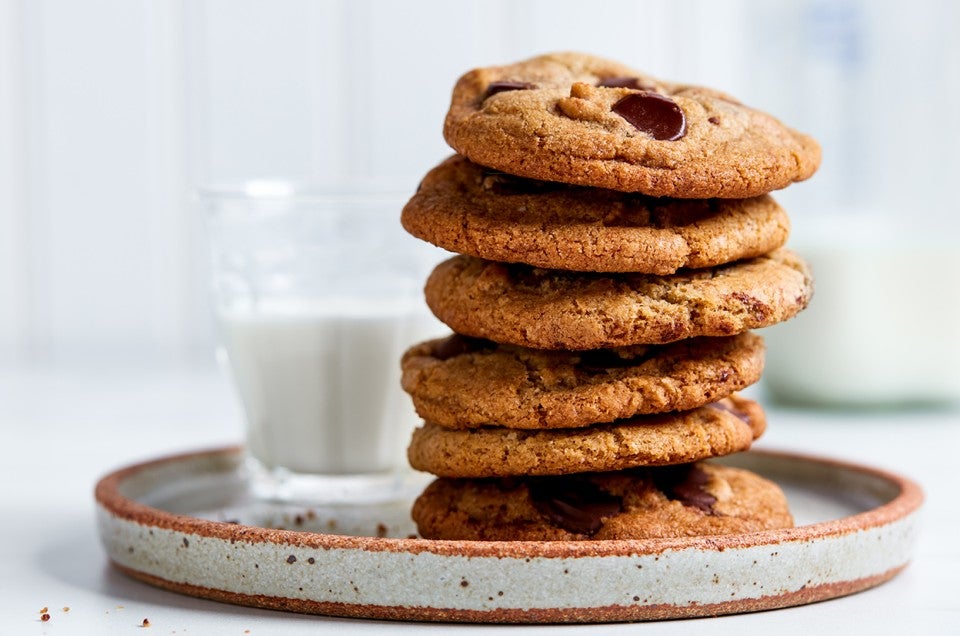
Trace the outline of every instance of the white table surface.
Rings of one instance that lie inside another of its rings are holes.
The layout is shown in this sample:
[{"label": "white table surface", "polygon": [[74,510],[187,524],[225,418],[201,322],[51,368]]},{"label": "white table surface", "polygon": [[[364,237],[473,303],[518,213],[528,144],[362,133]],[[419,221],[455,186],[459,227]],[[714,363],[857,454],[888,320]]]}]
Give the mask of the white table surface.
[{"label": "white table surface", "polygon": [[[146,369],[122,365],[76,365],[63,368],[0,368],[0,442],[8,457],[0,467],[0,635],[44,634],[99,635],[143,633],[142,620],[148,617],[152,634],[311,634],[329,632],[372,634],[548,632],[579,634],[687,634],[694,630],[712,634],[960,634],[960,595],[956,581],[960,572],[960,410],[910,410],[864,413],[787,410],[768,405],[769,428],[759,448],[799,451],[866,464],[908,475],[920,483],[926,494],[920,538],[912,564],[892,581],[857,595],[807,606],[752,614],[686,621],[563,627],[467,626],[393,623],[308,616],[237,607],[166,592],[127,578],[110,567],[98,541],[94,521],[93,485],[102,474],[120,466],[167,454],[240,442],[239,411],[227,383],[213,366],[185,365]],[[41,623],[39,610],[48,607],[51,620]]]}]

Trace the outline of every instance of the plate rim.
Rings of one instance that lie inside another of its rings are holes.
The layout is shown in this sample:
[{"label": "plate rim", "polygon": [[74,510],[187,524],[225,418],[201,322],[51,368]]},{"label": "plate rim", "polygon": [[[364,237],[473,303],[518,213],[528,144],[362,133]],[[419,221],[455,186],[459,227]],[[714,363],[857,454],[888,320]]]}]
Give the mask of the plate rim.
[{"label": "plate rim", "polygon": [[753,449],[736,454],[819,464],[830,468],[847,470],[877,478],[895,486],[899,492],[889,501],[868,510],[843,517],[790,528],[737,534],[650,539],[576,541],[482,541],[337,535],[310,531],[266,528],[205,519],[166,511],[138,502],[123,495],[119,490],[124,481],[142,472],[168,464],[218,456],[241,456],[243,446],[231,445],[171,454],[130,464],[114,470],[99,479],[94,489],[95,502],[105,512],[113,517],[147,526],[224,540],[241,540],[248,543],[269,543],[299,547],[359,550],[374,552],[430,553],[440,555],[528,558],[562,558],[646,555],[689,549],[722,551],[731,548],[801,542],[827,536],[839,536],[868,528],[882,526],[907,517],[921,508],[925,496],[919,484],[910,478],[887,470],[839,459],[809,455],[791,451]]}]

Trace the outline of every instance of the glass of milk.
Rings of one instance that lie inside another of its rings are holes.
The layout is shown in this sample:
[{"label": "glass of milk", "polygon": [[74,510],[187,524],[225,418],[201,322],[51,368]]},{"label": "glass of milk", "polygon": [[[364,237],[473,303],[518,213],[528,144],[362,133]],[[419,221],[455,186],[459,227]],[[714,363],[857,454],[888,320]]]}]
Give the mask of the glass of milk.
[{"label": "glass of milk", "polygon": [[213,290],[223,353],[243,407],[252,493],[262,499],[311,503],[376,503],[404,496],[417,480],[407,465],[405,449],[417,419],[410,400],[400,389],[400,356],[412,343],[444,333],[442,326],[429,315],[422,297],[422,286],[431,266],[442,257],[438,251],[407,235],[399,224],[399,212],[408,195],[373,192],[306,192],[282,182],[252,182],[234,190],[208,190],[201,193],[212,256]]},{"label": "glass of milk", "polygon": [[838,208],[829,215],[807,217],[799,223],[791,244],[813,267],[816,291],[808,309],[792,320],[761,331],[767,343],[767,360],[763,381],[771,397],[788,404],[804,406],[870,408],[960,404],[960,369],[955,362],[960,356],[960,270],[955,237],[948,226],[928,228],[916,212],[893,214],[882,210]]}]

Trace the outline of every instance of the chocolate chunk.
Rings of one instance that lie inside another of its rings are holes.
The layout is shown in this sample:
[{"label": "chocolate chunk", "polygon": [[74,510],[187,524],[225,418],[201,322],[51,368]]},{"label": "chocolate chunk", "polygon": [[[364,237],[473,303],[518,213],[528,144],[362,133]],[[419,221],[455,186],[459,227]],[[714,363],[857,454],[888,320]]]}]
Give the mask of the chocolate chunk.
[{"label": "chocolate chunk", "polygon": [[591,536],[601,528],[605,519],[615,515],[622,511],[622,499],[602,490],[586,477],[582,475],[569,475],[538,478],[530,478],[527,484],[532,502],[536,509],[553,524],[571,532]]},{"label": "chocolate chunk", "polygon": [[637,77],[612,77],[603,79],[596,85],[600,87],[619,88],[627,88],[646,91],[653,91],[654,89],[651,85],[643,84]]},{"label": "chocolate chunk", "polygon": [[444,361],[457,356],[490,348],[495,345],[489,341],[484,339],[471,337],[455,333],[449,337],[435,344],[431,353],[432,357]]},{"label": "chocolate chunk", "polygon": [[579,356],[578,368],[586,372],[601,372],[611,369],[632,367],[637,366],[651,356],[622,356],[616,350],[606,349],[582,351]]},{"label": "chocolate chunk", "polygon": [[504,173],[491,171],[486,173],[483,180],[483,187],[498,195],[508,196],[512,195],[535,194],[560,190],[566,188],[565,184],[537,180],[518,177]]},{"label": "chocolate chunk", "polygon": [[715,116],[712,116],[708,118],[708,122],[715,125],[719,125],[720,123],[720,118]]},{"label": "chocolate chunk", "polygon": [[709,480],[709,476],[697,464],[682,464],[655,468],[650,471],[655,485],[660,490],[671,500],[678,501],[684,505],[698,509],[709,514],[714,514],[713,505],[717,502],[716,497],[706,492],[703,488]]},{"label": "chocolate chunk", "polygon": [[612,111],[622,117],[639,131],[647,133],[657,140],[677,140],[684,136],[686,124],[683,111],[673,100],[652,92],[632,93],[613,104]]},{"label": "chocolate chunk", "polygon": [[534,88],[536,85],[527,82],[509,81],[497,81],[489,83],[481,101],[501,92],[519,90],[526,90]]},{"label": "chocolate chunk", "polygon": [[732,414],[739,419],[749,425],[751,423],[750,420],[749,414],[744,411],[734,408],[723,402],[715,402],[705,405],[714,409]]}]

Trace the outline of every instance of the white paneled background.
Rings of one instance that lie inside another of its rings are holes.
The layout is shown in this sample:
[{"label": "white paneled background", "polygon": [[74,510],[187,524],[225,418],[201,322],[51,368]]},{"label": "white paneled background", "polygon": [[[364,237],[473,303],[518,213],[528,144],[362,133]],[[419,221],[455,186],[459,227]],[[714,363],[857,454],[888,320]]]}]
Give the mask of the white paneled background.
[{"label": "white paneled background", "polygon": [[271,0],[0,0],[0,359],[50,362],[79,359],[179,360],[209,354],[214,340],[207,308],[202,228],[190,195],[198,185],[270,176],[331,182],[358,178],[391,181],[413,189],[424,172],[448,153],[440,132],[452,84],[468,68],[518,59],[548,50],[577,49],[610,56],[664,77],[716,86],[769,111],[822,140],[826,160],[814,181],[790,189],[781,196],[799,230],[806,220],[841,215],[866,233],[877,216],[907,219],[911,225],[956,238],[958,209],[953,192],[959,172],[960,8],[948,0],[667,1],[623,0],[588,3],[572,0]]}]

